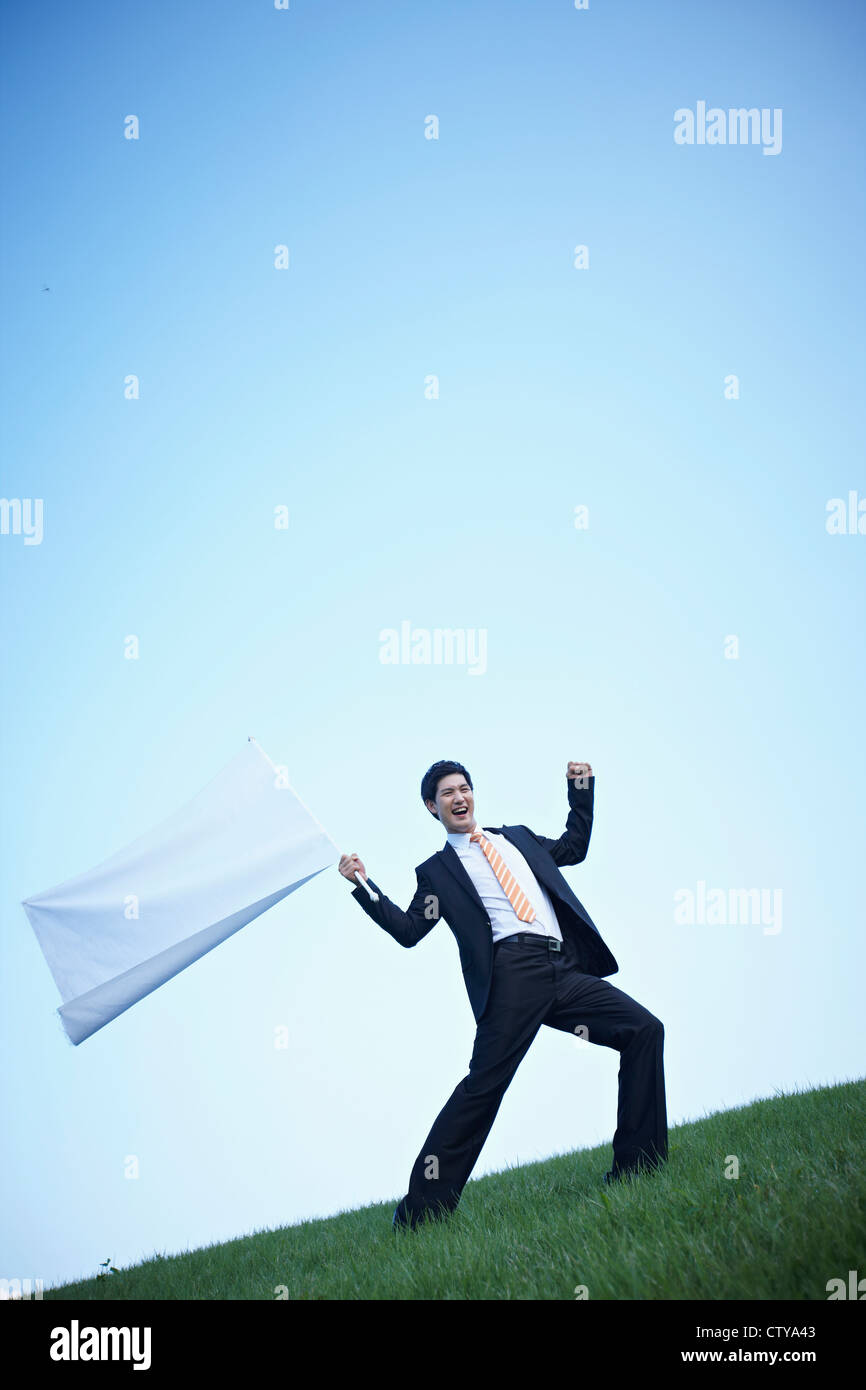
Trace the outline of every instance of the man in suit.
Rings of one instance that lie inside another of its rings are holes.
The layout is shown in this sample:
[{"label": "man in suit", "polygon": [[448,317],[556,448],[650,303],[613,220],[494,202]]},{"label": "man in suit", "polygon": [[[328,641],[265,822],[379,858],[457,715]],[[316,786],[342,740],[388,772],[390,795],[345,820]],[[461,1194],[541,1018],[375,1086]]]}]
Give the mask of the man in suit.
[{"label": "man in suit", "polygon": [[[604,1176],[607,1183],[635,1170],[651,1171],[667,1158],[667,1126],[663,1055],[664,1027],[657,1017],[601,977],[616,973],[619,966],[558,867],[577,864],[586,857],[592,826],[595,779],[590,764],[570,761],[567,766],[568,813],[564,833],[557,839],[537,835],[524,825],[479,828],[474,817],[474,790],[470,775],[460,763],[441,760],[428,769],[421,783],[421,799],[446,832],[446,844],[416,868],[417,890],[405,913],[383,894],[356,854],[341,856],[339,872],[355,885],[353,897],[373,920],[404,947],[415,946],[444,917],[457,941],[464,979],[477,1027],[470,1067],[439,1114],[412,1168],[408,1192],[394,1211],[393,1226],[414,1228],[422,1219],[443,1217],[455,1208],[487,1138],[505,1092],[542,1023],[620,1052],[617,1128],[613,1138],[613,1166]],[[353,877],[358,871],[379,896],[375,902]]]}]

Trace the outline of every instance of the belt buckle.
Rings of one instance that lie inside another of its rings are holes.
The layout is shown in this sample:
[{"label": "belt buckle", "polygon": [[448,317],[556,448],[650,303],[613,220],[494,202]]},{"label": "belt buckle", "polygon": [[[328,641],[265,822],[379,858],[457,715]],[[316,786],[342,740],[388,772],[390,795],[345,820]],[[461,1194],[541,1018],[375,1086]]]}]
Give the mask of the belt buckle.
[{"label": "belt buckle", "polygon": [[561,942],[553,938],[548,938],[548,947],[549,951],[561,952]]}]

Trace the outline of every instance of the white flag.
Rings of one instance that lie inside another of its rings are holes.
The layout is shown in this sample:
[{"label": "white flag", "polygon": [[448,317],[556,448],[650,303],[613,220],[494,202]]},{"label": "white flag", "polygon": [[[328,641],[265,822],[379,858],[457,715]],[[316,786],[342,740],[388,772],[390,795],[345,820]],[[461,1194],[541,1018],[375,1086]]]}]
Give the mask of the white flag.
[{"label": "white flag", "polygon": [[69,1039],[76,1045],[340,858],[339,850],[254,739],[181,810],[94,869],[22,902],[64,1001],[58,1012]]}]

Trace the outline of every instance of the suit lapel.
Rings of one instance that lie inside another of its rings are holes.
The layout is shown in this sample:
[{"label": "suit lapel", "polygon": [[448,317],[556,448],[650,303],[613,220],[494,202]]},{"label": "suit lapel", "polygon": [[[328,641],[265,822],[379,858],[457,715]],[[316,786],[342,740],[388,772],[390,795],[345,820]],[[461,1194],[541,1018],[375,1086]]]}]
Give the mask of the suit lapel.
[{"label": "suit lapel", "polygon": [[[446,842],[445,846],[439,853],[440,860],[449,871],[463,890],[467,892],[475,905],[481,910],[482,914],[486,918],[487,912],[471,878],[464,866],[460,857],[450,842]],[[506,827],[491,827],[481,826],[482,831],[490,831],[495,834],[501,834],[523,852],[522,848],[515,840]]]},{"label": "suit lapel", "polygon": [[445,846],[439,853],[440,860],[457,882],[460,887],[468,894],[472,901],[486,917],[486,911],[479,895],[459,856],[451,843],[447,841]]},{"label": "suit lapel", "polygon": [[565,885],[568,896],[563,893],[561,872],[546,850],[539,844],[525,827],[516,826],[502,829],[501,833],[520,850],[540,885],[547,890],[554,902],[555,911],[557,900],[563,904],[597,933],[597,929],[567,883]]},{"label": "suit lapel", "polygon": [[499,831],[520,851],[538,881],[551,893],[558,897],[561,895],[560,887],[551,874],[551,861],[548,853],[541,848],[531,835],[525,833],[522,826],[504,827]]}]

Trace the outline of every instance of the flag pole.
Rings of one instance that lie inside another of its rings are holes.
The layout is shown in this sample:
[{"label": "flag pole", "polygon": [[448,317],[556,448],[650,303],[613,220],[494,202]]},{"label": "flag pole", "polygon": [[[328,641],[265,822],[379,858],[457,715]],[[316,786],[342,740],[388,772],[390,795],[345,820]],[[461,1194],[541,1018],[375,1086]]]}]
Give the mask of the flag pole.
[{"label": "flag pole", "polygon": [[[363,887],[372,901],[379,901],[379,896],[369,885],[364,877],[356,871],[353,878]],[[294,788],[291,788],[296,798],[334,846],[335,850],[339,848],[321,824],[298,795]],[[247,741],[253,743],[275,772],[279,774],[279,769],[265,752],[255,737],[250,735]]]},{"label": "flag pole", "polygon": [[354,872],[354,877],[359,884],[364,888],[372,901],[379,901],[379,895],[370,887],[365,878],[357,871]]}]

